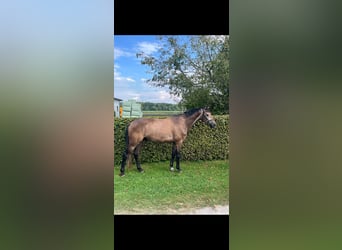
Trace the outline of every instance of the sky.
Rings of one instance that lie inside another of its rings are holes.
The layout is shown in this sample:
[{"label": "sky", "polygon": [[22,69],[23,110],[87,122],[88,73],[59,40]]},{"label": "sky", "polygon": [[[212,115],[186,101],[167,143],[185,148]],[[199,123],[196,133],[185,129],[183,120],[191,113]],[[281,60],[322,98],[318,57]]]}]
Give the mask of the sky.
[{"label": "sky", "polygon": [[139,59],[135,56],[138,51],[143,51],[145,54],[152,55],[157,52],[160,42],[156,36],[149,35],[114,35],[114,97],[125,100],[132,99],[142,102],[167,103],[172,103],[174,104],[179,102],[180,98],[169,96],[168,88],[154,87],[150,85],[145,81],[152,78],[152,74],[148,73],[149,67],[141,64]]}]

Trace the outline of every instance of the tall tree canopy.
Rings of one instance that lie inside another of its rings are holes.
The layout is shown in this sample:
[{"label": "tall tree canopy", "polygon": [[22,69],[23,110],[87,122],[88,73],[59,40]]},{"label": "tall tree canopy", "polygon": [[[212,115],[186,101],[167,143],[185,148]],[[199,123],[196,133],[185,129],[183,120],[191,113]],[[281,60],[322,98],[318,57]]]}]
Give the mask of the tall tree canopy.
[{"label": "tall tree canopy", "polygon": [[168,87],[171,94],[181,98],[181,104],[188,109],[198,107],[209,106],[213,113],[220,114],[229,113],[229,36],[160,36],[161,45],[156,55],[149,55],[142,52],[137,53],[137,57],[141,59],[141,63],[148,66],[153,76],[148,81],[151,85],[161,87]]}]

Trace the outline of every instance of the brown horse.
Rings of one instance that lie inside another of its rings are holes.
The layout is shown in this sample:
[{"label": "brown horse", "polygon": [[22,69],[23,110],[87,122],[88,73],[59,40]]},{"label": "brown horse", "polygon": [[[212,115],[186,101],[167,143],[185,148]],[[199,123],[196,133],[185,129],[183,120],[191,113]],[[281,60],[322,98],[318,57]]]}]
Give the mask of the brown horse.
[{"label": "brown horse", "polygon": [[125,176],[125,166],[127,161],[133,153],[135,159],[136,165],[139,172],[145,171],[141,167],[139,160],[139,155],[143,140],[149,140],[155,142],[173,142],[170,164],[170,170],[174,172],[173,164],[176,157],[176,167],[178,171],[181,171],[179,160],[181,156],[180,149],[191,127],[199,120],[208,123],[211,128],[216,127],[216,123],[213,117],[207,108],[197,108],[186,111],[182,114],[171,116],[163,119],[153,118],[140,118],[133,121],[126,127],[126,149],[123,154],[120,172],[120,176]]}]

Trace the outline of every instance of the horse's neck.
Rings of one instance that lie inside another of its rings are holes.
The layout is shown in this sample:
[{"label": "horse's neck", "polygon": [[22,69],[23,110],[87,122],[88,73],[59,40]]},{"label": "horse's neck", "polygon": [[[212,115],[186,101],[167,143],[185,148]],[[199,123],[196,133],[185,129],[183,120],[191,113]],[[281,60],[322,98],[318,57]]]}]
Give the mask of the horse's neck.
[{"label": "horse's neck", "polygon": [[198,120],[199,120],[202,114],[202,111],[200,111],[192,115],[186,119],[186,123],[189,130]]}]

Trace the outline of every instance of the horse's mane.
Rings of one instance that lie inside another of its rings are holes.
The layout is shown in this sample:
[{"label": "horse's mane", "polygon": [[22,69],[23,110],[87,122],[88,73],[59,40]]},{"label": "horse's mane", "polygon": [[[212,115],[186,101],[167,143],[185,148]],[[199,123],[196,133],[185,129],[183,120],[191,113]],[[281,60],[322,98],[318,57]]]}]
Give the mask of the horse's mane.
[{"label": "horse's mane", "polygon": [[188,110],[183,113],[186,117],[188,117],[199,111],[201,108],[194,108],[189,110]]}]

